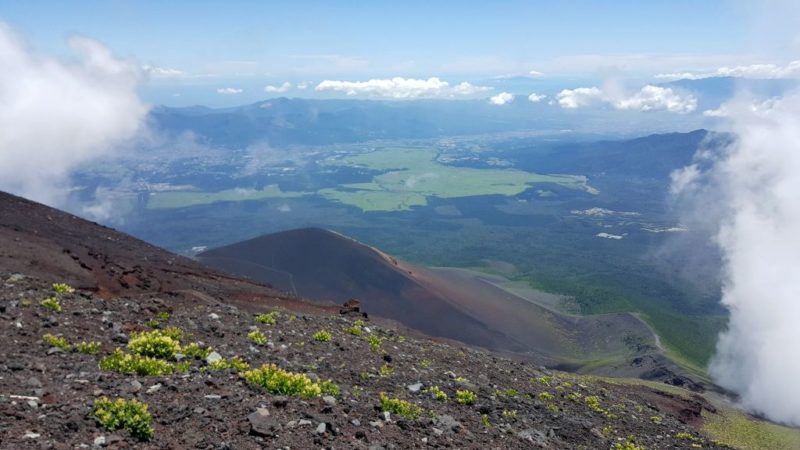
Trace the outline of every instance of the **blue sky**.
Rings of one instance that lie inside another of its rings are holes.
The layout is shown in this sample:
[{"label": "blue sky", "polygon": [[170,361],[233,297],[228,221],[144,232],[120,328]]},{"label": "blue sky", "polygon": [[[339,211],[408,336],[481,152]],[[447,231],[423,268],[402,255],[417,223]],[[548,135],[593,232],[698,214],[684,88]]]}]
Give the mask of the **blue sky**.
[{"label": "blue sky", "polygon": [[[477,84],[493,77],[541,72],[544,86],[604,79],[618,77],[647,79],[660,72],[709,71],[721,66],[761,62],[786,63],[789,55],[776,46],[759,46],[754,24],[754,5],[743,2],[713,0],[629,1],[495,1],[491,2],[445,1],[362,1],[233,1],[227,2],[191,1],[0,1],[0,18],[25,38],[36,51],[68,56],[65,39],[76,33],[98,40],[120,57],[134,58],[142,65],[156,68],[143,92],[154,102],[190,103],[224,97],[241,102],[242,98],[264,97],[263,86],[272,85],[279,89],[272,93],[300,95],[295,86],[307,80],[312,87],[322,80],[366,80],[372,78],[404,77],[419,78],[440,77],[452,83],[467,81]],[[293,87],[280,93],[281,84],[288,81]]]}]

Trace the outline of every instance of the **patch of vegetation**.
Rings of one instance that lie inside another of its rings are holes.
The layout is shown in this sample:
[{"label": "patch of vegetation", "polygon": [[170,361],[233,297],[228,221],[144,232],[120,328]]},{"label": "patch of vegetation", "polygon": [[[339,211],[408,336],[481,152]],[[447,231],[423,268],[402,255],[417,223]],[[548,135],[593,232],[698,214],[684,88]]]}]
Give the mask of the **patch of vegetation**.
[{"label": "patch of vegetation", "polygon": [[41,301],[40,304],[41,305],[55,312],[60,312],[62,311],[62,307],[58,299],[51,297],[52,298],[47,298]]},{"label": "patch of vegetation", "polygon": [[425,369],[429,368],[431,363],[430,360],[426,359],[422,359],[420,362],[420,368]]},{"label": "patch of vegetation", "polygon": [[[282,369],[273,364],[265,364],[259,368],[240,373],[247,382],[263,388],[272,394],[283,395],[299,396],[303,398],[311,398],[320,396],[323,392],[322,383],[313,382],[306,374],[294,373]],[[326,390],[330,391],[332,382],[329,379],[326,385]]]},{"label": "patch of vegetation", "polygon": [[627,440],[623,442],[618,442],[611,446],[612,450],[646,450],[645,448],[640,446],[636,445],[634,436],[628,436]]},{"label": "patch of vegetation", "polygon": [[158,313],[157,316],[158,319],[164,321],[168,320],[171,316],[169,312],[164,311]]},{"label": "patch of vegetation", "polygon": [[481,417],[481,422],[484,427],[489,428],[491,427],[491,424],[490,419],[488,414],[482,414]]},{"label": "patch of vegetation", "polygon": [[446,402],[448,399],[448,395],[442,390],[437,386],[431,386],[427,391],[432,395],[433,399],[434,399],[441,402]]},{"label": "patch of vegetation", "polygon": [[231,189],[215,192],[178,191],[160,192],[151,194],[147,204],[147,208],[154,209],[179,208],[197,205],[205,205],[220,202],[231,202],[251,200],[260,200],[272,198],[291,198],[303,196],[309,194],[302,192],[283,192],[276,184],[266,186],[261,190],[253,190]]},{"label": "patch of vegetation", "polygon": [[382,344],[384,339],[381,337],[375,335],[371,335],[367,337],[367,340],[369,344],[372,351],[376,352],[380,351],[381,347]]},{"label": "patch of vegetation", "polygon": [[262,332],[258,330],[250,331],[247,336],[249,340],[259,345],[263,345],[267,343],[268,339],[266,335]]},{"label": "patch of vegetation", "polygon": [[53,347],[60,348],[68,352],[72,347],[64,337],[58,337],[48,333],[42,336],[42,340],[47,344]]},{"label": "patch of vegetation", "polygon": [[89,342],[83,341],[75,344],[74,348],[77,352],[85,354],[96,354],[100,351],[101,343],[97,341],[91,341]]},{"label": "patch of vegetation", "polygon": [[504,409],[502,412],[502,416],[506,418],[510,418],[512,419],[516,418],[518,414],[517,410],[508,410]]},{"label": "patch of vegetation", "polygon": [[477,397],[475,393],[471,391],[467,390],[456,390],[455,397],[455,401],[460,404],[466,405],[470,405],[474,404],[477,399]]},{"label": "patch of vegetation", "polygon": [[117,348],[113,353],[101,359],[99,365],[102,370],[112,371],[124,374],[134,374],[142,376],[158,376],[171,374],[175,369],[173,365],[166,361],[146,356],[142,356],[137,354],[128,354]]},{"label": "patch of vegetation", "polygon": [[380,392],[379,397],[382,411],[386,411],[411,420],[417,419],[420,415],[422,411],[421,407],[408,401],[396,398],[389,398],[384,392]]},{"label": "patch of vegetation", "polygon": [[735,408],[720,402],[714,402],[718,413],[711,413],[703,410],[703,431],[710,437],[719,443],[746,450],[774,449],[779,450],[791,450],[800,448],[800,430],[755,419]]},{"label": "patch of vegetation", "polygon": [[127,345],[128,350],[137,355],[156,358],[161,358],[165,359],[173,356],[181,350],[179,340],[175,338],[176,333],[167,331],[154,330],[149,332],[132,333],[131,337]]},{"label": "patch of vegetation", "polygon": [[58,294],[69,294],[74,293],[75,289],[69,285],[64,283],[53,283],[52,286],[53,291]]},{"label": "patch of vegetation", "polygon": [[146,322],[145,321],[145,325],[149,327],[149,328],[156,329],[160,328],[160,321],[156,319],[151,319]]},{"label": "patch of vegetation", "polygon": [[339,386],[333,382],[329,379],[330,380],[325,380],[319,383],[320,385],[321,393],[324,395],[330,395],[336,397],[340,396],[341,392]]},{"label": "patch of vegetation", "polygon": [[498,397],[504,397],[513,398],[517,396],[518,395],[518,391],[514,389],[509,388],[509,389],[496,390],[494,394]]},{"label": "patch of vegetation", "polygon": [[100,425],[110,431],[121,429],[128,431],[132,436],[140,440],[145,441],[151,439],[155,433],[152,424],[153,420],[148,410],[148,405],[135,399],[127,400],[120,398],[113,400],[103,397],[94,401],[93,414]]},{"label": "patch of vegetation", "polygon": [[345,329],[346,332],[354,336],[361,336],[363,333],[364,321],[359,319],[354,322],[353,325]]},{"label": "patch of vegetation", "polygon": [[275,325],[279,316],[279,311],[272,311],[268,313],[263,313],[256,316],[255,319],[256,322],[268,325]]},{"label": "patch of vegetation", "polygon": [[218,360],[214,361],[209,364],[209,368],[213,370],[221,370],[232,369],[238,372],[244,371],[250,369],[250,364],[238,356],[233,357],[228,359],[222,358]]},{"label": "patch of vegetation", "polygon": [[657,415],[655,416],[651,416],[650,419],[651,422],[656,425],[661,425],[663,422],[663,417]]},{"label": "patch of vegetation", "polygon": [[193,342],[181,348],[181,353],[186,356],[190,358],[201,359],[205,359],[214,350],[210,347],[203,347],[199,344],[197,342]]},{"label": "patch of vegetation", "polygon": [[379,376],[382,377],[388,377],[394,374],[394,368],[390,367],[388,364],[384,364],[379,370]]},{"label": "patch of vegetation", "polygon": [[552,401],[554,398],[554,396],[548,392],[541,392],[538,396],[539,400],[544,401]]},{"label": "patch of vegetation", "polygon": [[318,331],[312,335],[312,339],[315,341],[322,342],[330,342],[332,339],[332,334],[325,330],[321,330],[319,331]]}]

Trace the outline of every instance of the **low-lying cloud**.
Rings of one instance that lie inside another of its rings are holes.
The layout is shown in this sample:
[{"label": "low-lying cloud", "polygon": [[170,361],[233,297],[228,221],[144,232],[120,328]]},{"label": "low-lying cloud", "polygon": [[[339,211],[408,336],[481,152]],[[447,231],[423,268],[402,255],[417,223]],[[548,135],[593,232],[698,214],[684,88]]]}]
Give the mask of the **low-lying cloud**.
[{"label": "low-lying cloud", "polygon": [[272,85],[268,85],[264,87],[264,91],[268,93],[283,93],[287,92],[291,89],[292,85],[290,82],[287,81],[278,86]]},{"label": "low-lying cloud", "polygon": [[564,109],[574,109],[601,104],[608,104],[618,110],[632,110],[644,112],[661,111],[684,114],[693,112],[697,107],[697,100],[693,95],[680,93],[671,88],[667,88],[651,85],[646,85],[636,92],[628,95],[616,92],[612,92],[596,87],[585,87],[573,89],[564,89],[556,95],[556,103]]},{"label": "low-lying cloud", "polygon": [[67,199],[69,175],[74,168],[93,159],[113,153],[115,148],[139,132],[148,109],[138,98],[136,89],[141,77],[141,69],[131,61],[115,58],[108,49],[96,41],[83,37],[71,37],[68,42],[77,59],[67,62],[31,51],[25,43],[0,21],[0,131],[0,189],[53,205],[61,205]]},{"label": "low-lying cloud", "polygon": [[800,426],[800,389],[797,384],[800,362],[796,349],[800,339],[800,279],[797,275],[800,271],[800,203],[797,198],[800,187],[800,92],[766,102],[739,98],[723,106],[728,125],[736,140],[724,148],[709,148],[698,153],[695,163],[673,174],[673,189],[693,212],[690,219],[710,225],[724,258],[722,302],[730,311],[730,320],[726,331],[721,334],[709,371],[718,384],[737,393],[742,406],[776,421]]},{"label": "low-lying cloud", "polygon": [[243,93],[243,89],[230,87],[225,87],[227,88],[219,88],[215,91],[219,94],[224,95],[235,95]]},{"label": "low-lying cloud", "polygon": [[371,79],[367,81],[354,81],[324,80],[317,85],[315,90],[319,92],[329,91],[342,92],[349,96],[367,96],[400,99],[426,98],[468,96],[491,90],[491,87],[473,85],[467,82],[463,82],[453,86],[448,82],[435,77],[420,79],[396,77],[389,79]]},{"label": "low-lying cloud", "polygon": [[510,93],[506,92],[502,92],[498,94],[489,98],[489,102],[494,105],[502,106],[514,102],[514,96]]},{"label": "low-lying cloud", "polygon": [[712,71],[706,72],[687,72],[665,73],[656,75],[655,78],[670,80],[694,80],[719,77],[728,77],[758,79],[773,79],[800,78],[800,60],[794,60],[785,65],[767,64],[758,64],[744,65],[729,67],[724,66]]}]

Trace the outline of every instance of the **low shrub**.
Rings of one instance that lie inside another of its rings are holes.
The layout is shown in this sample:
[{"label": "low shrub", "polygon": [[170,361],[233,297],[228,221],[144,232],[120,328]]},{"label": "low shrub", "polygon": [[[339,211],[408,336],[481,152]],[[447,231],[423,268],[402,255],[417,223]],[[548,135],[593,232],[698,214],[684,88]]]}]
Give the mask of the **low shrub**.
[{"label": "low shrub", "polygon": [[379,396],[382,411],[384,411],[392,413],[408,419],[417,419],[420,415],[422,410],[419,406],[405,400],[388,397],[385,393],[381,392]]},{"label": "low shrub", "polygon": [[53,283],[52,286],[53,291],[58,294],[70,294],[74,292],[75,290],[70,285],[63,283]]},{"label": "low shrub", "polygon": [[541,392],[538,396],[539,400],[544,401],[550,401],[554,399],[554,395],[553,395],[548,392]]},{"label": "low shrub", "polygon": [[218,370],[233,369],[239,372],[250,369],[249,363],[248,363],[238,356],[233,357],[229,359],[224,358],[214,361],[209,364],[209,368],[213,370]]},{"label": "low shrub", "polygon": [[433,386],[428,389],[428,392],[432,395],[433,399],[434,399],[441,402],[446,402],[448,398],[448,395],[442,390],[437,386]]},{"label": "low shrub", "polygon": [[329,342],[332,340],[332,336],[328,331],[324,330],[319,330],[321,331],[318,331],[312,335],[312,339],[319,342]]},{"label": "low shrub", "polygon": [[62,307],[58,299],[51,297],[52,298],[47,298],[41,301],[40,304],[41,305],[55,312],[60,312],[62,311]]},{"label": "low shrub", "polygon": [[279,316],[279,311],[272,311],[272,312],[260,314],[256,316],[255,320],[260,323],[270,325],[275,325]]},{"label": "low shrub", "polygon": [[69,351],[72,347],[65,338],[55,336],[51,334],[46,334],[42,336],[42,340],[47,344],[53,347],[57,347],[67,351]]},{"label": "low shrub", "polygon": [[91,341],[89,342],[83,341],[75,344],[74,348],[77,352],[87,354],[96,354],[100,351],[101,343],[97,341]]},{"label": "low shrub", "polygon": [[474,392],[467,390],[456,390],[455,399],[457,403],[466,405],[470,405],[474,404],[477,398],[476,394]]},{"label": "low shrub", "polygon": [[377,352],[380,350],[383,340],[383,338],[373,335],[367,336],[367,340],[369,344],[372,351]]},{"label": "low shrub", "polygon": [[147,332],[133,333],[126,347],[133,353],[138,355],[165,359],[173,356],[181,350],[179,341],[175,338],[176,334],[172,332],[157,330]]},{"label": "low shrub", "polygon": [[267,336],[262,332],[258,330],[254,330],[247,334],[248,339],[257,344],[262,345],[266,344],[268,341]]},{"label": "low shrub", "polygon": [[210,347],[203,347],[196,342],[194,342],[182,347],[180,352],[187,357],[191,358],[200,359],[205,359],[214,350]]},{"label": "low shrub", "polygon": [[117,348],[113,353],[101,359],[99,365],[102,370],[112,371],[125,374],[134,374],[142,376],[157,376],[171,374],[175,369],[173,365],[166,361],[150,357],[133,354],[128,354]]},{"label": "low shrub", "polygon": [[263,388],[272,394],[298,396],[305,398],[319,397],[322,393],[322,386],[318,383],[312,381],[306,374],[294,373],[282,369],[273,364],[265,364],[259,368],[246,371],[240,374],[247,382]]},{"label": "low shrub", "polygon": [[394,374],[394,369],[390,366],[388,364],[384,364],[379,370],[379,376],[382,377],[388,377]]},{"label": "low shrub", "polygon": [[127,400],[120,398],[113,400],[103,397],[94,401],[93,413],[98,423],[108,430],[113,431],[120,429],[126,430],[134,437],[140,440],[148,440],[153,437],[154,433],[152,424],[153,420],[148,410],[148,405],[135,399]]}]

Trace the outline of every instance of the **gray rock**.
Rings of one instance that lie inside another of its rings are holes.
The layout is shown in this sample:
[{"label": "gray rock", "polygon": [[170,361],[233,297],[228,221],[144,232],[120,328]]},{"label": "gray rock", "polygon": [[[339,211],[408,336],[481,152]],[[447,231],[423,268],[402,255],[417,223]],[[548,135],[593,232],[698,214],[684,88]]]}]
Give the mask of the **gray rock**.
[{"label": "gray rock", "polygon": [[142,385],[139,381],[135,380],[134,380],[130,382],[130,385],[129,390],[132,392],[138,392],[142,389]]},{"label": "gray rock", "polygon": [[455,432],[459,430],[462,426],[462,424],[451,416],[449,415],[438,415],[434,420],[434,422],[438,428]]},{"label": "gray rock", "polygon": [[64,350],[58,347],[52,347],[47,351],[47,355],[62,354],[66,353],[65,352]]},{"label": "gray rock", "polygon": [[320,422],[322,423],[319,423],[315,430],[315,433],[318,434],[323,434],[326,432],[327,426],[324,422]]},{"label": "gray rock", "polygon": [[548,441],[547,435],[543,432],[536,429],[530,428],[516,433],[517,437],[535,444],[536,446],[541,447],[548,447]]},{"label": "gray rock", "polygon": [[297,422],[298,427],[299,426],[303,426],[312,425],[312,421],[306,419],[302,419]]},{"label": "gray rock", "polygon": [[222,356],[218,353],[215,351],[213,351],[207,356],[206,361],[209,365],[210,364],[216,361],[222,360]]},{"label": "gray rock", "polygon": [[281,430],[281,426],[276,419],[271,417],[268,410],[264,408],[258,408],[255,412],[251,413],[247,418],[250,425],[250,434],[252,435],[264,437],[272,437],[276,436],[277,432]]},{"label": "gray rock", "polygon": [[104,436],[99,436],[94,439],[93,444],[96,447],[104,447],[106,444],[106,437]]},{"label": "gray rock", "polygon": [[222,398],[222,396],[221,395],[211,394],[209,395],[205,395],[204,397],[205,399],[214,400],[218,400]]},{"label": "gray rock", "polygon": [[162,385],[159,383],[156,384],[151,386],[146,390],[146,393],[151,394],[156,392],[161,389]]},{"label": "gray rock", "polygon": [[411,392],[415,393],[420,391],[423,385],[422,383],[418,382],[407,386],[408,390]]},{"label": "gray rock", "polygon": [[352,425],[357,426],[357,427],[361,425],[361,424],[360,420],[356,419],[353,419],[351,422]]},{"label": "gray rock", "polygon": [[327,405],[331,406],[335,406],[337,403],[337,401],[335,397],[331,396],[326,396],[322,397],[322,399]]},{"label": "gray rock", "polygon": [[211,313],[207,316],[211,319],[214,320],[219,320],[220,318],[221,317],[217,314],[215,313]]}]

